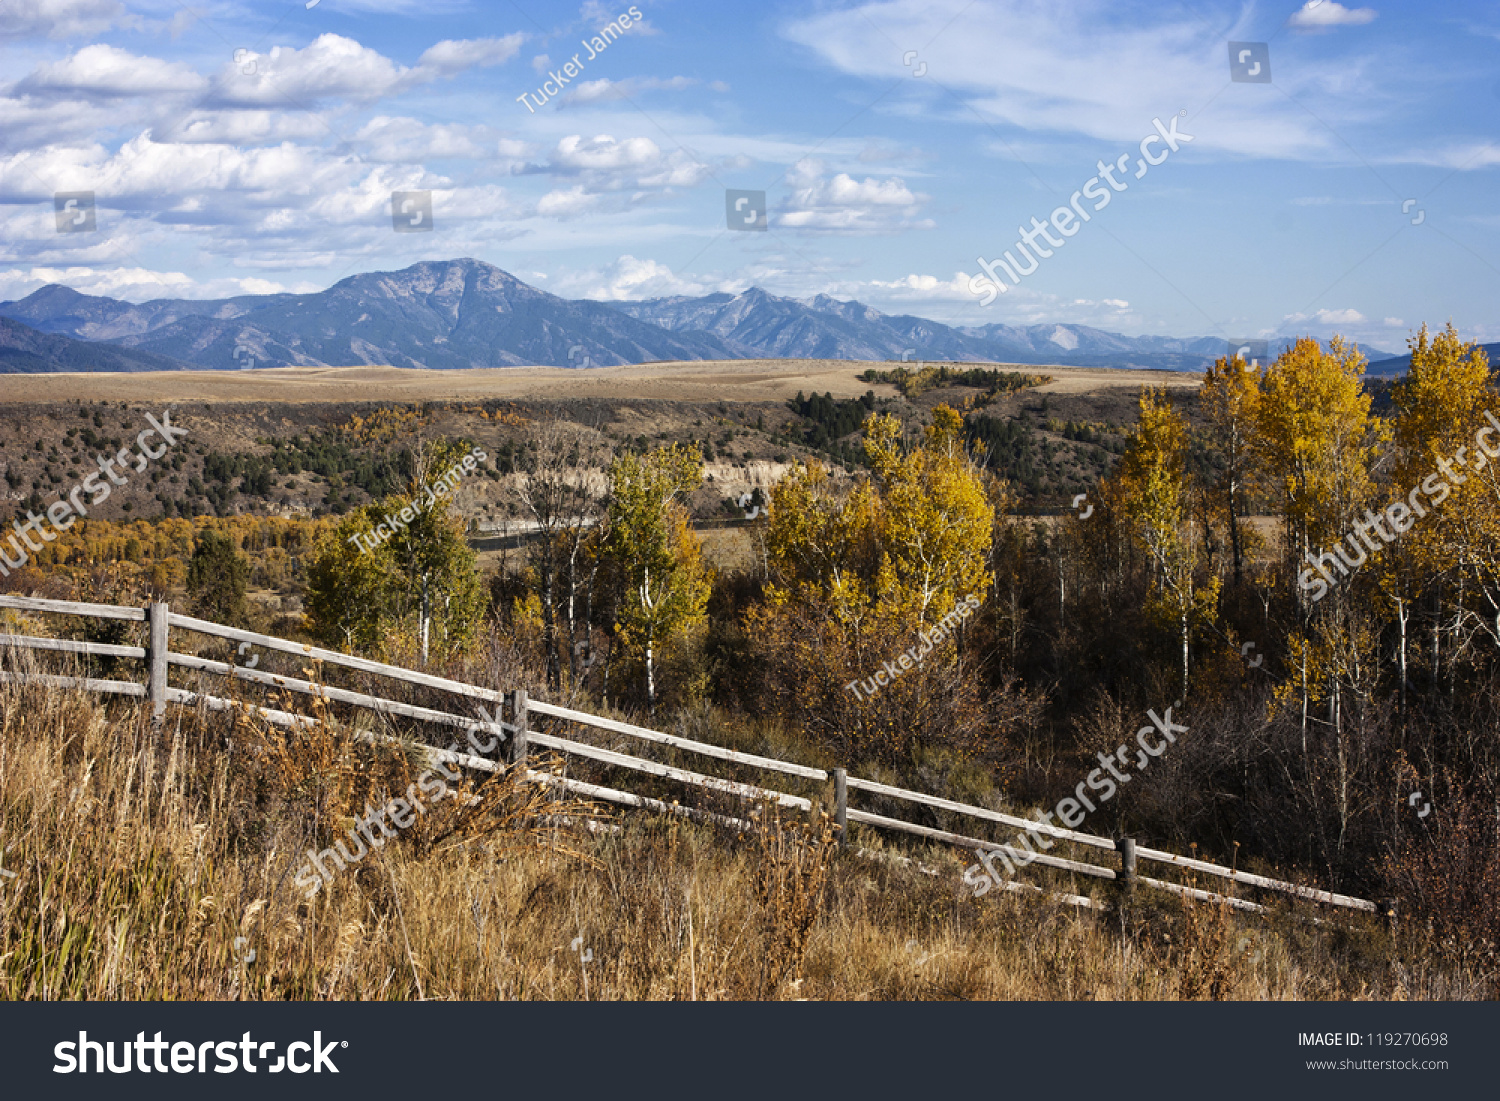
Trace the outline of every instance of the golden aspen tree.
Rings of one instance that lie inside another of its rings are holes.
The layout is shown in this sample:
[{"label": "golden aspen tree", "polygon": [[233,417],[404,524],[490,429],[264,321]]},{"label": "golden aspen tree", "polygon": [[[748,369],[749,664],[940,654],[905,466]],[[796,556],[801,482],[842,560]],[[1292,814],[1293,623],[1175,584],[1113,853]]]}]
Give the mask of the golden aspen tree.
[{"label": "golden aspen tree", "polygon": [[902,455],[899,421],[892,415],[876,416],[867,421],[865,446],[880,490],[879,541],[882,555],[874,589],[883,617],[921,629],[941,618],[967,597],[987,592],[992,581],[986,565],[993,535],[991,511],[980,472],[964,448],[962,419],[953,408],[939,404],[919,446]]},{"label": "golden aspen tree", "polygon": [[[922,743],[973,753],[983,737],[977,677],[954,660],[956,628],[992,587],[988,563],[994,521],[983,475],[964,448],[962,419],[954,409],[940,405],[916,446],[906,444],[898,418],[874,415],[865,422],[865,448],[875,475],[841,492],[817,463],[796,469],[772,488],[766,541],[769,575],[765,603],[746,614],[746,629],[768,658],[765,703],[849,760],[868,754],[887,761],[910,757]],[[1029,705],[1023,694],[999,692],[990,703],[1002,711],[1012,695]]]},{"label": "golden aspen tree", "polygon": [[1139,420],[1112,479],[1122,519],[1153,565],[1153,612],[1176,626],[1181,644],[1182,691],[1185,699],[1188,687],[1191,631],[1195,622],[1214,613],[1220,582],[1216,577],[1199,588],[1194,581],[1199,562],[1197,542],[1193,538],[1187,514],[1188,487],[1186,474],[1187,426],[1182,416],[1173,408],[1164,391],[1142,390]]},{"label": "golden aspen tree", "polygon": [[1308,606],[1307,593],[1316,587],[1311,568],[1320,553],[1335,553],[1342,561],[1341,572],[1346,574],[1366,561],[1365,544],[1350,534],[1347,554],[1342,542],[1373,494],[1372,469],[1385,432],[1371,414],[1371,397],[1361,388],[1365,356],[1335,335],[1326,352],[1315,338],[1300,338],[1265,371],[1256,410],[1257,448],[1261,472],[1284,523],[1284,553],[1291,577],[1299,579],[1295,596],[1304,611]]},{"label": "golden aspen tree", "polygon": [[1254,474],[1254,433],[1260,395],[1259,372],[1239,357],[1232,359],[1221,357],[1206,371],[1200,394],[1203,407],[1212,426],[1217,448],[1224,461],[1224,468],[1212,491],[1225,513],[1231,550],[1234,581],[1237,587],[1243,582],[1246,547],[1240,518],[1245,506],[1245,496]]},{"label": "golden aspen tree", "polygon": [[[1408,538],[1417,560],[1426,573],[1434,600],[1431,640],[1434,671],[1440,670],[1441,623],[1447,621],[1454,636],[1449,649],[1456,652],[1461,641],[1456,635],[1471,621],[1500,644],[1500,471],[1479,438],[1487,425],[1485,415],[1500,412],[1500,396],[1492,382],[1486,352],[1472,343],[1463,342],[1450,322],[1444,331],[1431,338],[1425,324],[1411,343],[1411,366],[1405,379],[1393,388],[1393,402],[1397,410],[1395,437],[1397,448],[1396,485],[1428,494]],[[1421,488],[1427,478],[1435,478],[1447,488],[1436,495]],[[1466,590],[1472,590],[1480,610],[1466,607]],[[1453,601],[1454,614],[1444,614],[1445,594]],[[1495,439],[1493,429],[1485,439]]]},{"label": "golden aspen tree", "polygon": [[653,716],[656,702],[656,669],[659,648],[702,623],[711,587],[711,571],[702,558],[701,547],[679,498],[697,487],[702,482],[702,457],[695,445],[675,444],[649,452],[643,458],[629,453],[615,460],[609,471],[610,496],[604,553],[613,560],[623,581],[623,594],[617,610],[618,638],[627,652],[638,651],[643,661],[647,704]]},{"label": "golden aspen tree", "polygon": [[766,543],[770,579],[766,588],[767,602],[773,606],[797,605],[810,608],[826,596],[829,610],[838,623],[857,630],[870,604],[871,593],[865,579],[873,577],[877,554],[877,504],[871,483],[861,480],[844,497],[835,493],[828,469],[814,460],[797,466],[771,488]]}]

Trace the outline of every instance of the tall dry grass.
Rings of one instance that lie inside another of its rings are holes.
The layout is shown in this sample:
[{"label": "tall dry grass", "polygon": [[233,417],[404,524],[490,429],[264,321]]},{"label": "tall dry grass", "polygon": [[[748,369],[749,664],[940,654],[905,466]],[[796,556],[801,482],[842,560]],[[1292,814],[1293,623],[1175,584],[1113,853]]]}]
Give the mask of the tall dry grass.
[{"label": "tall dry grass", "polygon": [[1375,922],[1349,928],[1288,913],[1261,919],[1169,899],[1143,898],[1127,911],[1083,912],[1027,892],[968,898],[956,855],[924,852],[936,876],[865,837],[866,857],[835,848],[825,819],[781,818],[762,807],[757,830],[741,835],[672,818],[605,815],[503,776],[474,785],[307,899],[292,881],[307,849],[326,846],[370,798],[403,788],[423,760],[415,750],[364,746],[330,716],[310,735],[282,735],[235,716],[174,709],[164,730],[152,731],[144,707],[56,690],[0,686],[0,862],[18,875],[0,882],[0,996],[17,999],[1143,999],[1466,998],[1490,994],[1485,977],[1411,953]]}]

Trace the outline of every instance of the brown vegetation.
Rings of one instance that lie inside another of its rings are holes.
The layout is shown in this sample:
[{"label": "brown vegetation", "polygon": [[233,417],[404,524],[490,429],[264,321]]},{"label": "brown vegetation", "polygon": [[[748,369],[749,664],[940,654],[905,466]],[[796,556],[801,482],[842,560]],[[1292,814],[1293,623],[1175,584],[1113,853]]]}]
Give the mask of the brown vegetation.
[{"label": "brown vegetation", "polygon": [[977,901],[955,894],[956,863],[935,877],[880,851],[861,857],[831,848],[825,822],[779,821],[737,843],[721,830],[648,816],[623,817],[594,835],[560,823],[557,811],[502,780],[473,789],[486,807],[512,806],[510,818],[435,825],[422,839],[391,841],[309,903],[291,886],[295,860],[313,841],[304,796],[321,784],[324,815],[362,806],[364,794],[408,776],[409,756],[350,744],[344,727],[328,722],[311,739],[264,740],[230,717],[175,711],[165,732],[152,734],[144,710],[53,691],[0,689],[0,838],[15,878],[0,888],[0,990],[6,998],[91,999],[742,999],[1075,999],[1476,997],[1491,992],[1475,975],[1407,959],[1378,925],[1318,928],[1291,914],[1251,919],[1168,900],[1144,900],[1121,922],[1022,893]]}]

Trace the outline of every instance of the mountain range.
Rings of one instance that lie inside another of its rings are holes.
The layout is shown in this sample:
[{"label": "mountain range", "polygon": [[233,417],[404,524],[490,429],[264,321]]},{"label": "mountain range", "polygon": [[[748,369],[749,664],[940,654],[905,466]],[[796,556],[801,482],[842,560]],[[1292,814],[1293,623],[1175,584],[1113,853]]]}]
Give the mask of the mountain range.
[{"label": "mountain range", "polygon": [[1130,337],[1075,324],[951,326],[908,315],[887,315],[857,302],[843,302],[824,295],[803,299],[777,297],[755,287],[742,293],[615,302],[564,299],[533,287],[492,265],[471,259],[421,262],[401,271],[356,274],[319,293],[251,295],[212,300],[160,299],[137,304],[50,284],[17,301],[0,301],[0,372],[85,370],[240,369],[253,367],[382,365],[440,369],[521,365],[596,366],[703,359],[792,358],[980,362],[1200,370],[1225,350],[1219,338]]},{"label": "mountain range", "polygon": [[0,316],[0,373],[34,373],[64,371],[151,371],[190,368],[194,365],[141,350],[79,340],[38,330],[4,316]]},{"label": "mountain range", "polygon": [[[1367,368],[1367,374],[1384,375],[1403,375],[1410,368],[1411,356],[1407,354],[1383,359],[1372,359]],[[1484,352],[1493,372],[1500,368],[1500,343],[1489,343],[1476,346]]]}]

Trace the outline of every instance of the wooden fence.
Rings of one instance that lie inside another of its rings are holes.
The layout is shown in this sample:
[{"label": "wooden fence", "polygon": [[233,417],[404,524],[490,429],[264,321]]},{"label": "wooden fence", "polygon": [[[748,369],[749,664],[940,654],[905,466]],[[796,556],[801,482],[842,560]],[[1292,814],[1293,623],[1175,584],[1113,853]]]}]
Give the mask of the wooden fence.
[{"label": "wooden fence", "polygon": [[[532,745],[728,796],[810,811],[812,798],[681,768],[547,733],[533,726],[537,717],[600,730],[679,751],[825,785],[831,780],[834,817],[840,844],[847,844],[850,823],[973,850],[999,851],[1020,862],[1117,883],[1128,891],[1139,885],[1207,901],[1224,901],[1241,911],[1264,912],[1264,905],[1139,874],[1140,861],[1168,865],[1249,887],[1340,908],[1377,913],[1372,901],[1286,882],[1136,844],[1135,839],[1102,837],[847,775],[844,769],[827,770],[741,752],[532,699],[521,689],[508,693],[173,613],[164,602],[137,608],[0,595],[0,609],[146,623],[147,645],[142,647],[0,633],[0,647],[138,660],[145,664],[144,682],[0,670],[0,683],[30,683],[148,699],[154,722],[163,722],[168,703],[226,710],[236,705],[231,699],[171,687],[168,677],[173,666],[368,709],[380,714],[477,733],[500,731],[509,736],[508,764],[467,753],[424,747],[438,761],[491,772],[524,764]],[[254,646],[433,690],[495,709],[478,718],[170,650],[170,633],[174,629]],[[1019,852],[1011,846],[850,807],[849,793],[861,793],[1013,828],[1117,855],[1115,868],[1043,853]],[[526,769],[527,778],[589,799],[714,822],[738,829],[749,828],[749,821],[546,772]],[[307,726],[315,720],[297,713],[259,706],[254,709],[266,722],[287,727]],[[1055,897],[1078,906],[1099,906],[1086,896],[1055,893]],[[1005,882],[1006,890],[1038,890],[1031,885]],[[363,737],[395,741],[388,736],[367,734]]]}]

